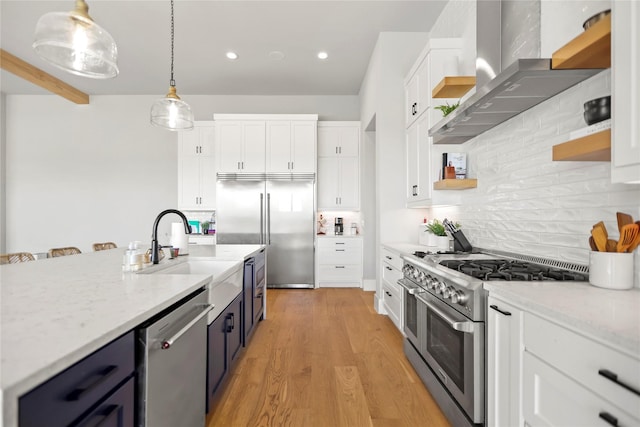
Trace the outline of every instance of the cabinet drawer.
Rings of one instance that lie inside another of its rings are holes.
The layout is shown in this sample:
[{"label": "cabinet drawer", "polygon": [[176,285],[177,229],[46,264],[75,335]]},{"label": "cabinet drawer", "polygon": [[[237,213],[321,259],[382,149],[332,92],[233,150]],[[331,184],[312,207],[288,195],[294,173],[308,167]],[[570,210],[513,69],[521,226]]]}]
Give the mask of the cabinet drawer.
[{"label": "cabinet drawer", "polygon": [[361,280],[362,273],[360,265],[320,265],[318,273],[318,282],[329,281],[349,281],[349,282]]},{"label": "cabinet drawer", "polygon": [[403,265],[403,261],[399,255],[383,247],[381,248],[381,254],[383,261],[389,264],[393,267],[401,271]]},{"label": "cabinet drawer", "polygon": [[401,295],[397,289],[391,287],[387,284],[384,284],[382,288],[384,295],[384,303],[387,309],[387,312],[393,315],[396,319],[400,319],[401,307]]},{"label": "cabinet drawer", "polygon": [[362,251],[361,251],[360,247],[338,247],[332,248],[320,248],[318,251],[318,264],[361,264]]},{"label": "cabinet drawer", "polygon": [[605,422],[604,418],[615,419],[623,426],[631,426],[638,425],[640,420],[635,418],[625,411],[616,407],[591,391],[552,367],[532,354],[525,352],[523,359],[523,408],[524,424],[531,426],[604,426],[617,424]]},{"label": "cabinet drawer", "polygon": [[526,351],[534,354],[555,368],[622,409],[629,411],[633,416],[640,419],[640,396],[607,377],[615,373],[618,381],[631,387],[640,393],[640,360],[632,358],[609,347],[529,313],[525,313],[524,322],[524,342]]},{"label": "cabinet drawer", "polygon": [[84,427],[96,426],[105,427],[134,427],[135,392],[134,381],[133,377],[128,380],[104,401],[77,423],[73,426]]},{"label": "cabinet drawer", "polygon": [[20,398],[19,403],[19,427],[40,426],[56,427],[68,425],[79,416],[101,400],[106,395],[134,372],[134,332],[132,331],[108,344]]},{"label": "cabinet drawer", "polygon": [[397,281],[402,278],[402,272],[392,267],[385,263],[382,263],[382,276],[385,281],[391,286],[397,289]]},{"label": "cabinet drawer", "polygon": [[361,238],[318,238],[318,249],[331,249],[335,248],[339,249],[341,248],[358,249],[361,247]]}]

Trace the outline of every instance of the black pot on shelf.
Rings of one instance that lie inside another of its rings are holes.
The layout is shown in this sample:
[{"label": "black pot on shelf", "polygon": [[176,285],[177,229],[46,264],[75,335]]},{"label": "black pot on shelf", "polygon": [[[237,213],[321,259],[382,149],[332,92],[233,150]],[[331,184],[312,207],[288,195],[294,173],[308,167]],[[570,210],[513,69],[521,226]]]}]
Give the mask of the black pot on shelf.
[{"label": "black pot on shelf", "polygon": [[611,117],[611,96],[607,96],[587,101],[584,105],[584,118],[587,125],[591,125],[608,119]]}]

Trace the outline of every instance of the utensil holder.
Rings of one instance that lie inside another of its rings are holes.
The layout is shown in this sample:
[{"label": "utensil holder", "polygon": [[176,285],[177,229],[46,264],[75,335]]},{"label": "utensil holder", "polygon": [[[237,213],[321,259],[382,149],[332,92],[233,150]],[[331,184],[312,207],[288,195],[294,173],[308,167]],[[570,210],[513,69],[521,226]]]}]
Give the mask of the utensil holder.
[{"label": "utensil holder", "polygon": [[633,253],[602,252],[590,251],[589,268],[589,283],[594,286],[609,289],[625,290],[633,287],[634,257]]}]

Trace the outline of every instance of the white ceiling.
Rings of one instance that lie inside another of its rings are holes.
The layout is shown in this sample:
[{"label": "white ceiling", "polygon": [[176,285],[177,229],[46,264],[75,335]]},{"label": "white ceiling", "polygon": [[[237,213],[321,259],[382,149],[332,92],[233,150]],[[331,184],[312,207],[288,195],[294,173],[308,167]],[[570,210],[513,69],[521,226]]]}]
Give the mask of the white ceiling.
[{"label": "white ceiling", "polygon": [[[259,1],[175,0],[175,79],[179,95],[357,95],[379,32],[429,32],[447,0],[381,1]],[[74,5],[74,0],[57,1],[0,0],[0,44],[3,49],[89,94],[165,94],[169,86],[170,64],[170,0],[87,0],[92,18],[112,35],[118,44],[120,75],[113,79],[97,80],[78,77],[52,67],[37,56],[31,47],[35,25],[40,16],[50,11],[70,11]],[[0,91],[9,94],[42,94],[44,90],[3,70],[0,76]],[[239,59],[233,62],[224,57],[227,49],[239,53]],[[320,49],[329,52],[329,60],[321,61],[315,56]],[[284,52],[283,60],[274,60],[269,57],[271,51]]]}]

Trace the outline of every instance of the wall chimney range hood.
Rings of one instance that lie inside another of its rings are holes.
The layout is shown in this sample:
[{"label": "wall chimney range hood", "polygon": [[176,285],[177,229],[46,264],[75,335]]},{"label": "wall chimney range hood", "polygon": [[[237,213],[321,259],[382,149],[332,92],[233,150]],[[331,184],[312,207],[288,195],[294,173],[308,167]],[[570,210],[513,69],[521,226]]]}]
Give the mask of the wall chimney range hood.
[{"label": "wall chimney range hood", "polygon": [[[539,58],[540,40],[540,0],[510,1],[503,0],[477,1],[477,31],[476,92],[456,109],[429,130],[429,136],[433,137],[433,144],[460,144],[469,140],[602,71],[602,69],[551,69],[551,58]],[[527,21],[526,30],[520,30],[513,26],[509,27],[507,22],[522,22],[523,18]],[[534,57],[530,59],[512,59],[522,53]],[[504,67],[505,62],[511,62],[509,66]],[[521,31],[518,35],[514,31]]]}]

